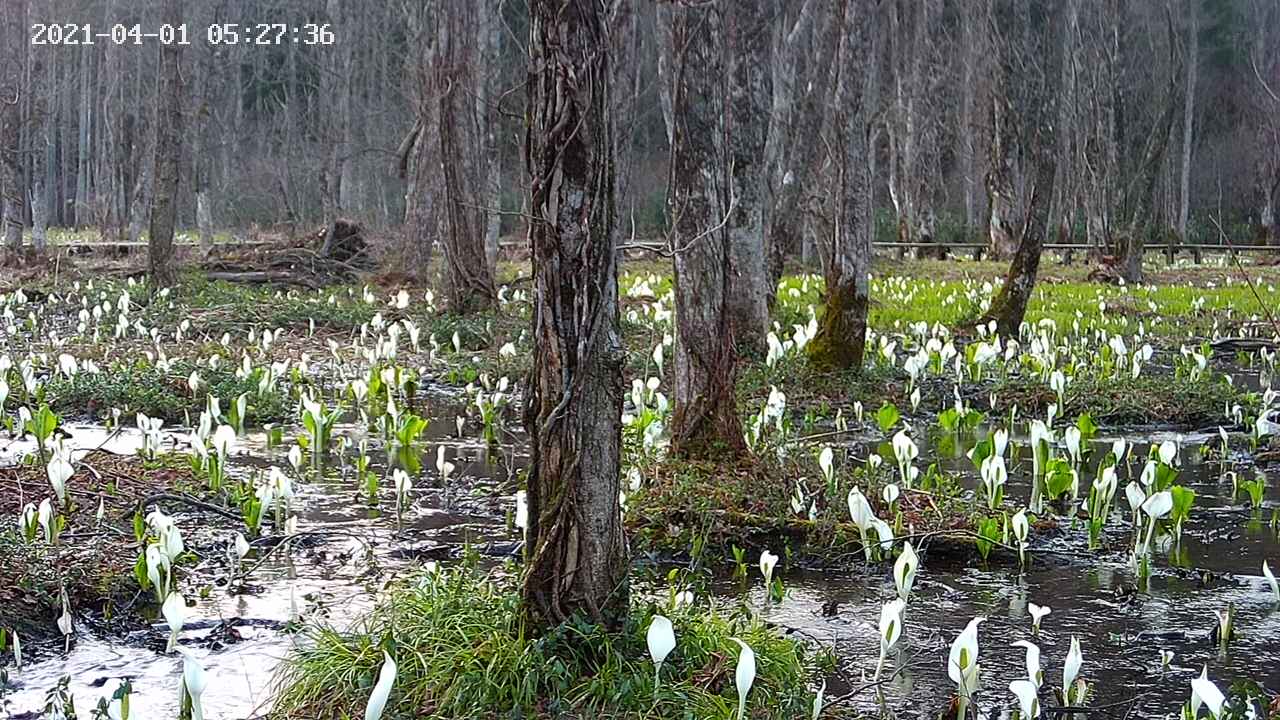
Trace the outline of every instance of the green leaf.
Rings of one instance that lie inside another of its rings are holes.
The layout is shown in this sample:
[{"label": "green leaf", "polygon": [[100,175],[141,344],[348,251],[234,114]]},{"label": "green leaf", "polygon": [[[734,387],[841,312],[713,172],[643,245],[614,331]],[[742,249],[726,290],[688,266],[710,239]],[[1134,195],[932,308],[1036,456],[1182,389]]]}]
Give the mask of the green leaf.
[{"label": "green leaf", "polygon": [[1169,490],[1173,499],[1172,517],[1176,520],[1185,519],[1189,516],[1190,511],[1194,504],[1196,494],[1194,490],[1180,485],[1173,485]]},{"label": "green leaf", "polygon": [[1088,413],[1083,413],[1078,418],[1076,424],[1077,429],[1080,431],[1082,442],[1092,439],[1098,433],[1098,428]]},{"label": "green leaf", "polygon": [[886,402],[877,411],[875,415],[877,423],[881,430],[886,433],[890,431],[898,422],[901,416],[896,406],[891,403]]}]

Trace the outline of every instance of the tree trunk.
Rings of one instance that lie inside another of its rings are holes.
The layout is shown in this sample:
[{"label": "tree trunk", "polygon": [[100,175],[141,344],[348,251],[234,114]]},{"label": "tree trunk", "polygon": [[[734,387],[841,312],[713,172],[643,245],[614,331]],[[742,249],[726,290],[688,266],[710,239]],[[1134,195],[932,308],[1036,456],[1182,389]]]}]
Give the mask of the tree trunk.
[{"label": "tree trunk", "polygon": [[21,252],[26,192],[20,151],[21,139],[22,106],[26,95],[24,84],[23,63],[26,53],[25,0],[6,0],[0,12],[0,79],[0,186],[3,211],[0,222],[5,247],[12,252]]},{"label": "tree trunk", "polygon": [[961,114],[958,140],[960,167],[962,178],[966,232],[965,242],[972,241],[980,224],[978,210],[977,141],[975,137],[978,127],[975,118],[978,90],[976,83],[978,56],[977,46],[979,34],[976,30],[975,9],[976,3],[970,1],[960,7],[962,68],[961,92]]},{"label": "tree trunk", "polygon": [[[175,285],[177,280],[173,247],[178,192],[180,183],[180,163],[183,99],[181,73],[181,46],[175,43],[160,46],[159,81],[156,96],[156,119],[155,174],[148,245],[149,269],[152,292]],[[166,22],[176,26],[182,23],[181,0],[166,0],[162,11]]]},{"label": "tree trunk", "polygon": [[669,26],[670,45],[664,49],[672,69],[672,164],[670,193],[676,317],[675,387],[672,428],[672,452],[683,457],[722,457],[727,450],[732,455],[746,450],[737,410],[735,393],[736,361],[734,334],[728,306],[731,285],[729,235],[717,226],[727,209],[728,190],[721,174],[717,143],[722,134],[721,79],[724,70],[719,47],[724,17],[719,5],[676,5],[663,15]]},{"label": "tree trunk", "polygon": [[48,194],[50,169],[53,162],[51,136],[52,119],[49,112],[50,101],[55,90],[45,73],[46,61],[42,53],[33,51],[30,57],[31,69],[29,74],[31,94],[31,172],[32,184],[29,199],[31,214],[33,248],[38,255],[46,252],[49,202]]},{"label": "tree trunk", "polygon": [[860,370],[864,356],[870,290],[871,226],[867,219],[870,212],[869,193],[870,181],[867,162],[870,104],[866,96],[878,80],[875,62],[867,63],[867,44],[878,30],[874,16],[866,16],[869,3],[858,0],[844,0],[841,36],[836,58],[840,71],[837,99],[838,114],[835,129],[839,144],[836,209],[838,214],[827,278],[827,292],[817,334],[806,347],[810,363],[819,370]]},{"label": "tree trunk", "polygon": [[1132,208],[1125,237],[1120,274],[1126,283],[1135,284],[1142,281],[1145,246],[1146,223],[1150,218],[1156,182],[1164,159],[1179,100],[1176,68],[1170,67],[1171,80],[1163,101],[1163,110],[1156,120],[1147,139],[1143,155],[1126,189],[1124,206]]},{"label": "tree trunk", "polygon": [[438,126],[439,103],[434,99],[432,76],[438,50],[434,24],[436,15],[433,5],[425,5],[408,13],[406,19],[415,55],[409,66],[411,74],[410,88],[416,111],[416,124],[402,142],[399,151],[400,171],[405,180],[404,253],[406,265],[420,282],[428,279],[432,247],[439,236],[440,226],[437,199],[443,192],[440,188]]},{"label": "tree trunk", "polygon": [[535,304],[533,330],[535,345],[524,418],[532,449],[528,481],[527,569],[522,591],[525,614],[535,629],[546,629],[577,615],[612,628],[620,627],[628,608],[628,563],[619,505],[623,347],[620,334],[614,226],[614,187],[609,90],[609,20],[596,0],[535,0],[531,1],[525,150],[529,184],[530,236]]},{"label": "tree trunk", "polygon": [[1193,149],[1193,140],[1194,118],[1199,49],[1199,29],[1197,7],[1200,0],[1187,0],[1187,15],[1189,22],[1187,41],[1187,56],[1185,68],[1185,92],[1184,96],[1182,149],[1177,234],[1181,242],[1185,244],[1189,242],[1187,235],[1190,203],[1190,184]]},{"label": "tree trunk", "polygon": [[[821,133],[835,75],[831,67],[839,36],[839,2],[825,2],[822,10],[815,9],[816,2],[806,2],[801,9],[801,16],[773,56],[773,106],[766,149],[765,167],[773,184],[772,200],[766,216],[766,248],[768,252],[769,287],[776,288],[784,272],[786,256],[790,253],[803,253],[804,216],[801,204],[806,188],[810,188],[822,144],[812,140]],[[804,57],[808,50],[799,40],[806,24],[814,27],[815,57]],[[769,292],[766,299],[772,304],[777,293]],[[802,58],[806,72],[800,75]]]},{"label": "tree trunk", "polygon": [[[330,48],[324,55],[325,60],[320,71],[320,83],[326,134],[327,152],[320,174],[322,214],[326,230],[320,253],[327,257],[333,250],[337,220],[344,210],[343,202],[344,196],[343,181],[347,179],[350,149],[350,98],[351,72],[350,63],[352,39],[345,39],[339,34],[337,47]],[[326,0],[326,13],[328,20],[341,28],[347,18],[342,9],[347,6],[338,0]]]},{"label": "tree trunk", "polygon": [[202,255],[208,256],[212,252],[214,241],[214,228],[212,216],[211,203],[207,189],[202,188],[195,193],[196,212],[196,219],[199,236],[199,242]]},{"label": "tree trunk", "polygon": [[[995,71],[992,94],[995,122],[993,127],[992,170],[988,180],[988,188],[1004,186],[997,192],[990,192],[992,207],[991,233],[994,246],[997,230],[1017,243],[1005,281],[981,322],[995,321],[998,333],[1007,337],[1016,337],[1036,282],[1040,260],[1050,223],[1050,207],[1053,201],[1058,157],[1062,150],[1056,141],[1055,131],[1061,118],[1055,105],[1060,101],[1064,76],[1061,63],[1069,62],[1070,49],[1067,43],[1054,43],[1053,38],[1064,36],[1064,27],[1075,27],[1072,6],[1058,5],[1036,30],[1028,30],[1021,36],[997,38],[999,61]],[[1034,164],[1034,176],[1030,179],[1022,217],[1016,226],[1011,222],[1012,200],[1004,194],[1008,183],[999,179],[1015,155]]]},{"label": "tree trunk", "polygon": [[1011,338],[1016,338],[1037,279],[1040,261],[1049,225],[1049,199],[1053,194],[1055,149],[1047,145],[1035,151],[1040,156],[1035,182],[1018,243],[1003,284],[982,321],[996,320],[998,334]]},{"label": "tree trunk", "polygon": [[90,179],[92,100],[92,63],[93,53],[85,52],[81,54],[79,78],[80,104],[78,120],[78,135],[75,206],[75,224],[77,228],[87,226],[92,218],[90,193],[91,189]]},{"label": "tree trunk", "polygon": [[768,329],[768,294],[773,293],[766,270],[763,218],[763,157],[767,126],[766,100],[768,96],[766,78],[769,34],[765,30],[764,0],[736,0],[731,13],[725,14],[723,26],[727,68],[728,100],[724,109],[725,129],[723,139],[729,164],[726,170],[732,202],[727,211],[725,226],[729,237],[729,262],[733,279],[729,286],[728,307],[735,340],[739,350],[763,350]]},{"label": "tree trunk", "polygon": [[481,181],[485,174],[484,140],[481,129],[484,116],[478,116],[473,94],[484,84],[483,70],[479,66],[479,19],[474,8],[462,3],[446,3],[439,18],[437,38],[440,45],[432,75],[434,92],[439,105],[438,130],[440,169],[442,173],[444,222],[441,240],[447,268],[448,292],[452,312],[466,313],[488,308],[497,298],[487,253],[484,220],[488,211],[476,207],[476,201],[486,196]]},{"label": "tree trunk", "polygon": [[479,35],[481,50],[480,78],[475,108],[481,124],[483,176],[481,184],[484,209],[480,211],[484,221],[484,245],[489,274],[494,277],[500,248],[502,154],[498,138],[500,119],[497,105],[501,98],[501,73],[502,34],[500,13],[502,9],[502,0],[482,0],[476,9],[480,12]]},{"label": "tree trunk", "polygon": [[992,123],[989,168],[985,181],[988,203],[988,255],[990,259],[999,260],[1010,258],[1016,250],[1018,243],[1016,235],[1014,191],[1010,176],[1012,172],[1009,158],[1012,151],[1008,146],[1011,142],[1012,136],[1006,116],[1008,108],[1005,100],[993,94],[991,115]]},{"label": "tree trunk", "polygon": [[139,241],[151,214],[156,164],[155,147],[149,147],[144,150],[138,177],[131,190],[132,194],[131,212],[126,240],[133,242]]}]

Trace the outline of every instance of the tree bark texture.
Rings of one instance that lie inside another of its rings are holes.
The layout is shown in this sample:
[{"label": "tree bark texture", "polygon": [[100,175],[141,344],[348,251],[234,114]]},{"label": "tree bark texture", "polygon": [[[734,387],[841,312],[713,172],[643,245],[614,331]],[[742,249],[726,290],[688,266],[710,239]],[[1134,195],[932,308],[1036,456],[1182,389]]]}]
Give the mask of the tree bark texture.
[{"label": "tree bark texture", "polygon": [[662,14],[668,27],[672,109],[670,199],[677,335],[675,347],[675,385],[672,428],[672,452],[681,457],[714,457],[744,452],[745,444],[736,405],[736,354],[728,301],[731,295],[730,236],[717,226],[727,210],[730,190],[718,170],[721,166],[717,145],[723,131],[721,82],[723,63],[718,40],[722,36],[723,8],[717,4],[676,4]]},{"label": "tree bark texture", "polygon": [[879,24],[870,3],[863,0],[842,0],[842,29],[836,57],[840,73],[837,94],[838,120],[835,127],[839,153],[838,185],[835,204],[838,214],[826,280],[826,294],[817,334],[806,346],[809,362],[818,370],[860,370],[864,356],[870,292],[871,228],[868,218],[870,211],[870,180],[867,160],[871,87],[878,81],[876,64],[868,59],[875,50],[869,49]]},{"label": "tree bark texture", "polygon": [[486,216],[489,211],[479,202],[486,198],[485,178],[488,172],[485,148],[484,115],[488,109],[475,105],[475,94],[483,88],[485,81],[479,44],[487,30],[473,4],[447,2],[440,14],[437,41],[442,45],[435,55],[433,92],[439,105],[438,119],[439,165],[442,173],[444,222],[441,242],[446,262],[450,307],[454,312],[467,313],[487,308],[496,301],[496,291],[486,246]]},{"label": "tree bark texture", "polygon": [[[776,288],[783,275],[786,255],[803,255],[804,216],[802,202],[806,190],[811,187],[822,145],[813,141],[821,132],[836,75],[832,63],[839,38],[840,24],[840,2],[836,0],[805,0],[795,22],[776,43],[771,64],[773,100],[765,152],[765,166],[771,192],[766,194],[766,247],[768,258],[768,287]],[[766,298],[771,304],[777,295],[770,291]],[[805,42],[805,33],[812,35],[810,42]]]},{"label": "tree bark texture", "polygon": [[1196,97],[1196,86],[1198,71],[1199,45],[1198,0],[1187,0],[1187,10],[1186,15],[1189,21],[1187,32],[1187,56],[1185,68],[1185,83],[1183,111],[1181,161],[1177,231],[1180,241],[1185,244],[1189,242],[1187,235],[1190,206],[1190,193]]},{"label": "tree bark texture", "polygon": [[525,613],[534,628],[545,629],[576,615],[612,627],[619,626],[628,609],[628,561],[619,505],[619,488],[624,349],[621,341],[614,233],[615,213],[609,86],[609,21],[602,3],[592,0],[534,0],[530,3],[525,156],[528,180],[534,306],[533,331],[535,346],[523,421],[530,436],[531,460],[527,483],[528,525],[526,532],[527,567],[521,594]]},{"label": "tree bark texture", "polygon": [[26,191],[20,152],[22,113],[26,92],[23,69],[26,47],[24,40],[27,33],[25,25],[26,0],[5,0],[0,6],[0,189],[3,214],[0,218],[0,234],[7,249],[18,253],[22,248]]},{"label": "tree bark texture", "polygon": [[[155,175],[148,245],[149,274],[153,291],[173,286],[177,280],[173,246],[181,168],[179,139],[182,135],[183,103],[181,68],[181,46],[173,43],[160,46],[159,79],[156,95],[156,118]],[[174,25],[180,24],[182,15],[181,0],[166,0],[163,11],[166,21]]]},{"label": "tree bark texture", "polygon": [[[1168,68],[1168,80],[1162,97],[1157,96],[1159,111],[1142,146],[1142,153],[1129,175],[1123,196],[1123,207],[1129,210],[1128,225],[1125,232],[1120,276],[1127,283],[1134,284],[1142,281],[1145,250],[1145,235],[1148,229],[1147,223],[1152,216],[1155,189],[1166,155],[1172,130],[1181,101],[1180,69],[1178,60],[1171,57]],[[1168,41],[1172,57],[1174,53],[1173,28],[1170,24]]]},{"label": "tree bark texture", "polygon": [[[1048,10],[1033,31],[1020,38],[1005,38],[1001,40],[993,94],[997,117],[1001,119],[995,129],[993,173],[1015,153],[1034,166],[1023,217],[1013,226],[1009,217],[999,217],[1000,228],[1009,232],[1016,243],[1004,284],[981,321],[996,321],[997,332],[1008,337],[1015,337],[1022,322],[1036,282],[1040,260],[1049,226],[1059,149],[1054,129],[1059,118],[1056,105],[1062,79],[1061,64],[1069,54],[1067,45],[1053,41],[1062,34],[1064,9]],[[992,227],[993,239],[997,224],[996,206],[1002,197],[992,194]]]},{"label": "tree bark texture", "polygon": [[767,81],[768,37],[764,0],[736,0],[723,10],[723,29],[726,54],[728,97],[724,110],[725,124],[724,140],[728,162],[726,170],[732,199],[725,224],[729,239],[730,284],[728,301],[735,342],[740,350],[760,351],[764,348],[768,327],[768,294],[775,292],[767,276],[763,218],[763,154],[766,138],[768,85]]}]

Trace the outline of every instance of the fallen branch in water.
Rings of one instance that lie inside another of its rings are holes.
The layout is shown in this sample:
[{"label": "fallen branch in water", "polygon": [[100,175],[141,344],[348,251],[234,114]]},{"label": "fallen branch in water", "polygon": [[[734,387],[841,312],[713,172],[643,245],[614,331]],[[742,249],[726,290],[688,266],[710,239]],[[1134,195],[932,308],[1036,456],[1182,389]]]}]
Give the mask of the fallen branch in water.
[{"label": "fallen branch in water", "polygon": [[149,496],[138,501],[135,506],[136,512],[143,512],[150,505],[162,502],[177,502],[204,511],[213,513],[242,524],[243,519],[239,513],[233,512],[186,495],[167,493],[160,493]]}]

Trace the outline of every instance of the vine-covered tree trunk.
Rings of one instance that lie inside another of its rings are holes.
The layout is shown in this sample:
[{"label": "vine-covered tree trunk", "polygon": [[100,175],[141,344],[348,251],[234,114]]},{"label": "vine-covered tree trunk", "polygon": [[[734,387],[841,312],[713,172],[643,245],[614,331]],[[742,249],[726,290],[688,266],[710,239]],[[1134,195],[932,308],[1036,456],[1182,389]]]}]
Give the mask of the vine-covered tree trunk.
[{"label": "vine-covered tree trunk", "polygon": [[[178,189],[180,182],[180,162],[182,123],[181,46],[175,43],[160,46],[159,81],[156,97],[156,118],[155,175],[148,245],[149,273],[153,290],[173,286],[177,280],[173,247]],[[163,9],[165,21],[175,26],[182,22],[181,0],[166,0]]]},{"label": "vine-covered tree trunk", "polygon": [[0,190],[3,194],[0,200],[3,209],[0,223],[5,247],[14,252],[21,251],[24,220],[23,214],[26,194],[20,153],[21,117],[24,100],[23,65],[26,49],[23,40],[27,33],[25,20],[26,0],[5,0],[0,8]]},{"label": "vine-covered tree trunk", "polygon": [[724,225],[729,237],[729,259],[733,281],[729,286],[728,305],[736,343],[740,349],[761,350],[764,346],[768,328],[768,294],[773,292],[766,269],[763,217],[763,158],[768,120],[766,69],[769,34],[766,29],[764,0],[736,0],[724,9],[722,26],[726,51],[728,97],[724,109],[725,127],[723,137],[728,163],[726,170],[732,200]]},{"label": "vine-covered tree trunk", "polygon": [[681,456],[710,457],[746,450],[735,398],[736,358],[734,334],[728,307],[731,280],[729,234],[717,226],[727,209],[728,193],[720,168],[717,144],[722,132],[721,80],[723,64],[718,45],[724,19],[721,6],[678,4],[663,15],[669,26],[667,49],[671,70],[672,167],[670,193],[676,315],[675,384],[672,430],[672,451]]},{"label": "vine-covered tree trunk", "polygon": [[527,567],[522,593],[525,614],[535,628],[548,628],[576,615],[613,627],[618,627],[628,609],[628,563],[619,505],[623,347],[620,335],[614,224],[614,186],[609,93],[609,20],[596,0],[533,0],[530,4],[525,156],[528,177],[534,308],[533,331],[535,345],[524,418],[531,442],[531,461],[527,484],[528,526],[526,531]]},{"label": "vine-covered tree trunk", "polygon": [[837,96],[838,117],[835,125],[839,146],[839,166],[836,205],[838,215],[826,280],[827,286],[823,312],[817,334],[806,347],[810,363],[820,370],[860,369],[863,361],[870,296],[871,225],[868,220],[870,212],[870,180],[867,160],[869,104],[865,96],[878,80],[875,62],[867,62],[869,40],[878,30],[868,3],[862,0],[843,0],[843,27],[835,61],[841,64]]}]

